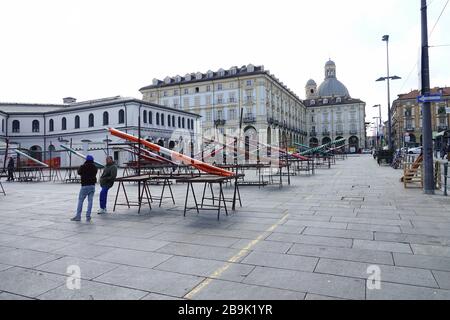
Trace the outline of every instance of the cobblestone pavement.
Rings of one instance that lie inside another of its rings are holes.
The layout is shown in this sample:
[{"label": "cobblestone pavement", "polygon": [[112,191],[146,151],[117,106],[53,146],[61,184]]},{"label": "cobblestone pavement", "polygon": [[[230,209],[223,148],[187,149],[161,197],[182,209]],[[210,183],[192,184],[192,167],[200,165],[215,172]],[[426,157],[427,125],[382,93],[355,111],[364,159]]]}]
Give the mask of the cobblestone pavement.
[{"label": "cobblestone pavement", "polygon": [[[136,208],[121,207],[116,212],[103,216],[93,213],[92,223],[68,221],[74,214],[79,186],[60,183],[3,183],[8,196],[0,196],[0,299],[268,299],[450,299],[450,197],[424,195],[420,189],[404,189],[399,180],[402,171],[378,166],[371,156],[364,155],[337,162],[331,169],[320,169],[315,176],[292,176],[292,185],[281,188],[270,186],[264,188],[242,187],[243,207],[228,216],[222,215],[219,222],[215,213],[202,211],[198,215],[192,211],[182,217],[186,185],[174,185],[176,206],[166,200],[160,209],[155,202],[151,211],[145,208],[139,216]],[[81,273],[80,289],[69,290],[76,282],[67,277],[73,272],[69,266],[78,266]],[[368,277],[380,275],[380,288],[371,286],[367,287]],[[109,208],[114,200],[115,186],[110,192]],[[129,185],[130,195],[134,195],[136,186]],[[154,196],[161,186],[151,186]],[[98,207],[97,189],[95,211]]]}]

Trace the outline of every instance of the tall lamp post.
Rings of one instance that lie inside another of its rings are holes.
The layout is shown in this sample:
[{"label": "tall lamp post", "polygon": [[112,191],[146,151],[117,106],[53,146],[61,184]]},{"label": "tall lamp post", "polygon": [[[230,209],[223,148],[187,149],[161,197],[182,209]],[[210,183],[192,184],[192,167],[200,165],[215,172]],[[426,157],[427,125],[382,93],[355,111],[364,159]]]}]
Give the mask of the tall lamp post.
[{"label": "tall lamp post", "polygon": [[387,54],[387,76],[385,77],[381,77],[375,81],[387,81],[387,86],[388,108],[388,144],[389,150],[393,150],[392,137],[391,117],[390,86],[390,80],[398,80],[402,78],[398,76],[390,76],[389,59],[389,35],[384,35],[381,40],[386,42]]},{"label": "tall lamp post", "polygon": [[375,122],[376,128],[376,134],[377,136],[376,143],[378,150],[380,147],[381,141],[379,139],[379,132],[380,128],[379,121],[380,117],[373,117],[373,119],[376,119],[376,124]]},{"label": "tall lamp post", "polygon": [[[381,111],[381,104],[376,104],[378,105],[374,105],[373,108],[377,108],[378,106],[379,110],[379,119],[380,127],[382,122]],[[377,142],[378,140],[379,125],[377,128]]]}]

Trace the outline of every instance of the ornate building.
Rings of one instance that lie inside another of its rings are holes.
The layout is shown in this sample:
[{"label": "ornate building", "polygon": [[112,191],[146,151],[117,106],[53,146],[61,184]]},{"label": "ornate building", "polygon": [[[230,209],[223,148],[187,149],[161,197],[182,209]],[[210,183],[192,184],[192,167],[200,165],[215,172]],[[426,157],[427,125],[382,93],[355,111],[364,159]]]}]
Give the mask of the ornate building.
[{"label": "ornate building", "polygon": [[229,136],[236,136],[240,126],[241,110],[243,120],[242,128],[245,139],[251,137],[263,143],[287,145],[292,146],[294,142],[304,143],[306,139],[306,109],[301,99],[272,74],[261,66],[249,65],[240,67],[233,67],[227,70],[221,69],[214,71],[190,73],[183,76],[167,77],[162,80],[154,79],[152,84],[140,89],[144,101],[163,105],[177,109],[196,113],[202,116],[202,124],[204,136],[219,138],[225,134]]},{"label": "ornate building", "polygon": [[335,140],[345,138],[350,152],[356,152],[365,146],[366,140],[365,115],[365,102],[351,97],[346,86],[339,81],[336,76],[336,64],[330,60],[325,64],[325,78],[318,88],[315,80],[309,80],[305,86],[306,96],[304,103],[307,108],[308,140],[308,144],[312,146],[322,145]]}]

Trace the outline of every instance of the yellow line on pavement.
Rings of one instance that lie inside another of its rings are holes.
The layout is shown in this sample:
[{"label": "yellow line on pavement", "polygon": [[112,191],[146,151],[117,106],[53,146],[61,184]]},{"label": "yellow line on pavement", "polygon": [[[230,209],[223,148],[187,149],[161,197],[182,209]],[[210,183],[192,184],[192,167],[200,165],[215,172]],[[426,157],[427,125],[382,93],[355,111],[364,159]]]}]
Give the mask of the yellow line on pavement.
[{"label": "yellow line on pavement", "polygon": [[283,212],[284,216],[280,220],[273,225],[266,229],[263,234],[260,235],[255,239],[250,242],[242,249],[235,255],[229,259],[227,261],[224,265],[216,270],[204,280],[195,287],[184,296],[185,299],[191,299],[202,290],[211,283],[214,278],[217,278],[224,272],[232,266],[232,264],[236,262],[248,253],[249,250],[262,240],[264,239],[267,233],[272,232],[280,225],[284,223],[289,215],[287,212],[287,209]]}]

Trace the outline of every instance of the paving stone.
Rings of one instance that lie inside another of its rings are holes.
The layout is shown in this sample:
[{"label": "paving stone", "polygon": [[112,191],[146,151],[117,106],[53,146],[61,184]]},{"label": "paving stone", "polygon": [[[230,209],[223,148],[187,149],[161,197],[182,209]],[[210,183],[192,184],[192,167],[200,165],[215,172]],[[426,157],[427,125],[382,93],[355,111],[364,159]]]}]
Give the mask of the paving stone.
[{"label": "paving stone", "polygon": [[29,235],[27,236],[38,238],[40,238],[52,240],[60,240],[64,239],[68,237],[77,235],[77,233],[76,232],[60,230],[46,229],[39,229],[39,231],[35,231],[27,234]]},{"label": "paving stone", "polygon": [[203,229],[196,233],[197,234],[206,235],[217,236],[221,236],[242,239],[250,239],[252,240],[257,238],[261,236],[266,237],[270,234],[266,232],[254,231],[247,230],[225,229],[215,229],[209,228],[211,229]]},{"label": "paving stone", "polygon": [[305,298],[305,300],[346,300],[344,299],[332,297],[321,295],[312,294],[308,293]]},{"label": "paving stone", "polygon": [[346,230],[332,229],[317,228],[313,227],[309,227],[304,230],[302,235],[310,235],[330,237],[338,238],[353,239],[362,239],[373,240],[373,233],[369,231]]},{"label": "paving stone", "polygon": [[37,231],[41,230],[41,228],[34,227],[30,227],[13,225],[6,225],[0,229],[0,233],[3,233],[8,234],[21,236],[22,235],[27,235]]},{"label": "paving stone", "polygon": [[293,243],[284,242],[278,241],[268,241],[266,240],[260,241],[254,244],[249,240],[240,240],[231,247],[233,248],[240,249],[244,249],[254,251],[260,251],[280,253],[286,253],[291,247]]},{"label": "paving stone", "polygon": [[157,252],[180,256],[186,256],[190,257],[216,260],[227,261],[234,256],[239,253],[239,249],[224,248],[220,247],[215,247],[204,245],[199,245],[180,243],[171,243],[157,250]]},{"label": "paving stone", "polygon": [[320,228],[341,229],[346,229],[347,227],[347,223],[333,222],[322,222],[318,221],[298,220],[289,220],[283,225],[290,226],[297,226],[316,227]]},{"label": "paving stone", "polygon": [[444,289],[450,290],[450,272],[440,271],[433,271],[434,276],[439,286],[439,288]]},{"label": "paving stone", "polygon": [[57,259],[61,257],[60,255],[41,252],[23,249],[18,249],[12,250],[0,253],[0,263],[13,266],[17,266],[27,268],[32,268],[37,266]]},{"label": "paving stone", "polygon": [[310,235],[301,235],[287,234],[275,233],[266,238],[270,241],[279,241],[299,243],[319,245],[327,245],[333,247],[348,247],[348,248],[352,247],[353,241],[352,239],[336,238],[331,237],[326,237]]},{"label": "paving stone", "polygon": [[306,256],[319,257],[352,261],[365,262],[376,264],[384,264],[393,265],[393,259],[391,254],[387,252],[352,248],[335,248],[324,246],[318,246],[299,244],[294,244],[287,254]]},{"label": "paving stone", "polygon": [[80,285],[80,289],[72,290],[68,289],[66,285],[64,285],[38,296],[37,298],[43,300],[137,300],[142,298],[147,295],[147,292],[138,290],[98,283],[91,281],[81,280]]},{"label": "paving stone", "polygon": [[396,266],[405,266],[417,268],[429,269],[445,271],[450,271],[450,258],[444,257],[439,257],[419,255],[407,254],[398,253],[394,253],[393,255]]},{"label": "paving stone", "polygon": [[149,294],[142,298],[140,299],[143,300],[183,300],[182,298],[174,297],[166,295],[157,294],[153,293],[149,293]]},{"label": "paving stone", "polygon": [[450,245],[450,237],[442,237],[423,235],[413,235],[401,233],[393,233],[375,232],[375,240],[400,242],[414,244],[437,245],[446,246]]},{"label": "paving stone", "polygon": [[95,256],[95,260],[105,261],[113,263],[131,266],[143,267],[148,268],[152,268],[162,263],[173,256],[170,255],[159,253],[142,251],[125,249],[115,249],[111,251],[96,257]]},{"label": "paving stone", "polygon": [[381,290],[367,290],[367,300],[450,300],[450,290],[435,289],[422,287],[399,284],[389,283],[381,283]]},{"label": "paving stone", "polygon": [[15,267],[10,269],[0,272],[0,290],[7,291],[7,292],[33,298],[37,297],[39,295],[57,287],[65,283],[67,277],[37,271]]},{"label": "paving stone", "polygon": [[63,255],[89,259],[94,258],[105,253],[112,251],[115,248],[88,244],[90,243],[84,242],[86,243],[79,243],[63,247],[63,248],[54,251],[52,252],[59,255]]},{"label": "paving stone", "polygon": [[303,300],[305,296],[305,293],[288,290],[283,290],[252,285],[220,280],[212,280],[205,288],[193,296],[193,300],[269,300]]},{"label": "paving stone", "polygon": [[174,256],[176,257],[171,258],[165,262],[157,266],[155,269],[199,276],[206,277],[217,278],[239,282],[243,280],[254,268],[253,266],[245,265],[234,263],[226,263],[219,261],[210,260],[187,257]]},{"label": "paving stone", "polygon": [[112,236],[108,238],[98,242],[97,243],[98,246],[103,246],[119,248],[139,250],[146,251],[154,251],[168,244],[168,242],[151,239],[140,239],[128,237],[118,236]]},{"label": "paving stone", "polygon": [[153,239],[161,240],[166,241],[165,244],[169,241],[194,244],[207,244],[211,246],[228,247],[239,241],[239,239],[235,238],[230,238],[226,237],[203,235],[178,233],[168,232],[166,233],[160,234],[152,238]]},{"label": "paving stone", "polygon": [[54,240],[39,238],[25,237],[25,238],[15,241],[9,245],[16,248],[28,249],[38,251],[47,252],[51,252],[58,249],[65,247],[71,244],[70,242],[58,240]]},{"label": "paving stone", "polygon": [[377,241],[373,241],[365,240],[355,239],[353,243],[353,247],[359,249],[363,249],[383,251],[396,252],[408,253],[412,253],[410,245],[408,244],[396,242]]},{"label": "paving stone", "polygon": [[37,228],[42,227],[46,227],[51,225],[55,223],[51,221],[39,220],[35,220],[31,219],[33,220],[20,221],[22,222],[15,223],[15,225],[20,226],[31,227],[35,227]]},{"label": "paving stone", "polygon": [[[390,282],[415,285],[429,287],[437,287],[437,284],[430,270],[401,267],[382,265],[375,265],[380,268],[380,276],[382,282]],[[339,260],[329,259],[325,259],[321,258],[314,272],[359,278],[367,280],[369,276],[368,269],[372,264]]]},{"label": "paving stone", "polygon": [[332,217],[332,222],[339,223],[344,223],[355,224],[359,223],[364,224],[370,224],[388,226],[398,226],[411,227],[411,222],[403,220],[378,219],[372,218],[358,218],[338,217]]},{"label": "paving stone", "polygon": [[312,272],[317,264],[318,258],[309,257],[303,256],[298,256],[283,254],[270,253],[264,252],[254,251],[244,258],[241,263],[254,265],[257,266],[263,266],[277,268],[288,269],[302,271],[308,271]]},{"label": "paving stone", "polygon": [[176,273],[150,269],[126,266],[121,266],[95,279],[95,281],[120,286],[162,294],[178,297],[182,297],[200,283],[204,280],[204,278],[190,275],[184,275]]},{"label": "paving stone", "polygon": [[332,295],[340,298],[355,299],[365,299],[365,281],[346,277],[341,277],[329,275],[316,274],[314,273],[262,267],[258,267],[243,281],[245,283],[289,290],[312,293],[324,295]]},{"label": "paving stone", "polygon": [[91,260],[93,259],[85,259],[74,257],[70,257],[66,256],[61,258],[39,266],[34,268],[37,270],[64,275],[67,276],[68,274],[68,266],[79,266],[81,273],[80,277],[83,279],[87,279],[89,280],[99,276],[118,267],[118,265],[106,262]]},{"label": "paving stone", "polygon": [[446,246],[423,245],[421,244],[411,244],[414,254],[421,255],[441,256],[446,257],[450,257],[450,247]]},{"label": "paving stone", "polygon": [[13,294],[6,292],[0,292],[0,300],[34,300],[31,298],[27,297],[14,294]]}]

